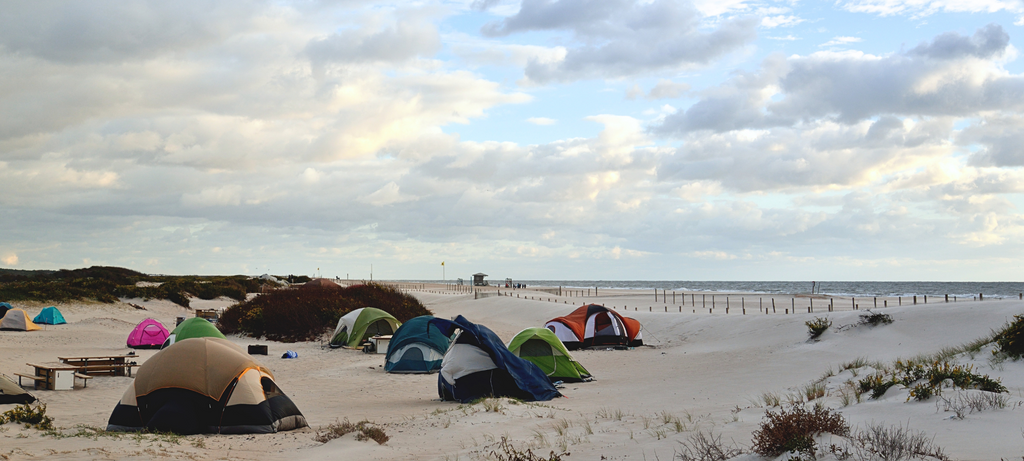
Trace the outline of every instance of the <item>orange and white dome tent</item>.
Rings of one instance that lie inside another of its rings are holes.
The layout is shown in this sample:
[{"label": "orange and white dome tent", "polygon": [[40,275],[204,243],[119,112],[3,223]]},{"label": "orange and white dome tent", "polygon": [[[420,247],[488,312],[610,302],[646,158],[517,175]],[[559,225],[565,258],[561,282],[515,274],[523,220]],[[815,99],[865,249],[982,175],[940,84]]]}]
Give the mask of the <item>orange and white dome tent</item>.
[{"label": "orange and white dome tent", "polygon": [[42,329],[43,328],[33,322],[25,311],[21,309],[9,309],[0,322],[0,330],[33,331]]},{"label": "orange and white dome tent", "polygon": [[210,433],[273,433],[307,426],[305,418],[290,399],[276,384],[270,371],[254,360],[238,346],[226,339],[202,337],[182,340],[160,351],[144,362],[108,420],[107,431],[159,431],[183,434]]},{"label": "orange and white dome tent", "polygon": [[544,326],[553,332],[569,351],[587,347],[635,347],[643,344],[641,330],[642,326],[637,320],[623,316],[612,310],[598,304],[589,304],[578,308],[568,315],[550,320]]}]

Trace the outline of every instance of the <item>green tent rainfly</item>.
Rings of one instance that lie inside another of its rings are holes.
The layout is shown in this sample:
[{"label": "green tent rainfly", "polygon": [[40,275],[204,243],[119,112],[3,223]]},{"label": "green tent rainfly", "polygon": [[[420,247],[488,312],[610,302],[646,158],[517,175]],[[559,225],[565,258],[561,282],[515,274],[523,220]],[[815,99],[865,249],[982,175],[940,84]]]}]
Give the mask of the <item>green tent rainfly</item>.
[{"label": "green tent rainfly", "polygon": [[168,347],[178,341],[191,338],[209,337],[226,339],[224,335],[209,321],[200,317],[194,317],[184,321],[180,324],[169,334],[167,339],[163,344],[161,349]]},{"label": "green tent rainfly", "polygon": [[385,311],[371,307],[364,307],[352,311],[340,318],[330,342],[330,347],[337,348],[345,346],[356,347],[365,339],[376,335],[392,335],[402,323]]},{"label": "green tent rainfly", "polygon": [[520,332],[510,341],[508,348],[513,354],[534,363],[553,381],[578,382],[592,379],[591,375],[580,363],[575,360],[555,334],[546,328],[527,328]]}]

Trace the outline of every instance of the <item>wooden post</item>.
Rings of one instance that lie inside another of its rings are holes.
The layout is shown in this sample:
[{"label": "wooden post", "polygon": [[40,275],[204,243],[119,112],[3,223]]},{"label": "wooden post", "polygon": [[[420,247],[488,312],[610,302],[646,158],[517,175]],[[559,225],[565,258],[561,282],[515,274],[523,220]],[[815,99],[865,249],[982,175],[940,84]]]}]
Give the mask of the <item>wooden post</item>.
[{"label": "wooden post", "polygon": [[702,294],[702,308],[705,307],[706,307],[706,295],[704,294]]},{"label": "wooden post", "polygon": [[775,300],[773,296],[772,298],[772,312],[775,313],[776,311]]},{"label": "wooden post", "polygon": [[983,301],[983,293],[979,293],[979,300]]},{"label": "wooden post", "polygon": [[916,305],[917,303],[917,297],[915,294],[913,297],[913,305]]}]

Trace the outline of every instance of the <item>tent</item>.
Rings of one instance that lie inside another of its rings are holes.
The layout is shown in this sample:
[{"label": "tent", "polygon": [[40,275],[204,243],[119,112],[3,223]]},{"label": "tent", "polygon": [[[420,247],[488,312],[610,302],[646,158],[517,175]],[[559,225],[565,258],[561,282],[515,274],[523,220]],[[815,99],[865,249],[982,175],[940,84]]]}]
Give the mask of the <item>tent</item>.
[{"label": "tent", "polygon": [[513,354],[505,346],[499,337],[485,326],[473,324],[460,315],[454,321],[435,318],[429,323],[436,326],[445,334],[449,336],[459,330],[458,335],[444,357],[438,379],[438,392],[442,400],[454,400],[466,403],[485,397],[510,397],[528,401],[550,400],[561,395],[538,366]]},{"label": "tent", "polygon": [[305,418],[290,399],[276,384],[271,372],[253,359],[238,346],[225,339],[215,338],[192,338],[179,341],[155,354],[143,363],[108,420],[107,431],[160,431],[181,434],[214,433],[236,434],[245,433],[273,433],[307,426]]},{"label": "tent", "polygon": [[138,324],[130,333],[125,344],[131,348],[141,349],[158,348],[167,340],[169,333],[161,323],[153,319],[145,319]]},{"label": "tent", "polygon": [[4,375],[0,375],[0,404],[28,404],[36,401],[36,398],[21,388],[18,384],[8,377]]},{"label": "tent", "polygon": [[576,361],[553,332],[545,328],[534,327],[522,330],[510,341],[508,348],[514,355],[527,360],[537,365],[548,377],[552,381],[577,382],[591,380],[591,375],[580,363]]},{"label": "tent", "polygon": [[603,306],[595,304],[581,306],[566,316],[556,318],[546,323],[545,327],[553,332],[560,339],[567,349],[574,350],[583,347],[612,346],[624,346],[633,347],[642,345],[641,324],[632,318],[625,317]]},{"label": "tent", "polygon": [[7,311],[13,308],[14,307],[10,304],[6,302],[0,302],[0,318],[1,318],[5,315]]},{"label": "tent", "polygon": [[310,280],[301,286],[302,289],[327,289],[340,290],[343,288],[336,283],[328,279],[322,278],[318,278]]},{"label": "tent", "polygon": [[380,309],[369,307],[364,307],[352,311],[340,318],[330,342],[330,347],[337,348],[345,346],[356,347],[367,338],[377,335],[392,335],[401,324],[397,319],[390,314]]},{"label": "tent", "polygon": [[35,323],[52,325],[65,324],[67,323],[60,311],[55,306],[51,306],[43,309],[33,320]]},{"label": "tent", "polygon": [[401,325],[391,338],[385,359],[384,372],[395,373],[433,373],[440,370],[443,357],[449,346],[451,340],[435,326],[428,323],[435,317],[428,315],[424,315],[409,320]]},{"label": "tent", "polygon": [[168,335],[160,348],[166,348],[178,341],[191,338],[211,337],[216,338],[225,339],[225,337],[212,323],[205,319],[200,317],[194,317],[184,321],[180,324]]},{"label": "tent", "polygon": [[42,328],[30,320],[28,315],[23,309],[9,309],[1,321],[0,322],[0,330],[7,330],[30,331],[41,330]]}]

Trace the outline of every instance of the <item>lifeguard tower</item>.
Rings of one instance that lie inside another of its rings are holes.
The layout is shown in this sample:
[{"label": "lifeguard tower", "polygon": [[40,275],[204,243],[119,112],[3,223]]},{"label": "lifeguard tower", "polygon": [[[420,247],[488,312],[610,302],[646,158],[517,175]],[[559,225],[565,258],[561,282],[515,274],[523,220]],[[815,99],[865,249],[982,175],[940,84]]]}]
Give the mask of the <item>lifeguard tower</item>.
[{"label": "lifeguard tower", "polygon": [[486,286],[489,284],[483,279],[489,275],[482,273],[475,273],[477,274],[473,274],[473,285],[476,286]]}]

